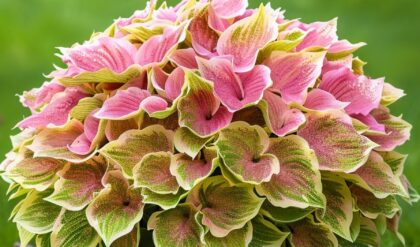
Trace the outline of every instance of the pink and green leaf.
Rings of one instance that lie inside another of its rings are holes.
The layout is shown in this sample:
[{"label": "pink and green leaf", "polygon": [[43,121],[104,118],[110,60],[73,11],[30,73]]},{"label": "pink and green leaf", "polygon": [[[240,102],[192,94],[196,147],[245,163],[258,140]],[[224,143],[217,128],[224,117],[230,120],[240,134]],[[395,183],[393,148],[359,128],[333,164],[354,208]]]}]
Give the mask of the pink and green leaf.
[{"label": "pink and green leaf", "polygon": [[319,208],[325,208],[326,199],[322,192],[321,174],[318,169],[318,162],[313,150],[310,149],[308,143],[301,137],[294,135],[270,139],[270,145],[267,152],[276,156],[280,163],[280,173],[273,176],[270,181],[262,183],[256,187],[258,193],[267,197],[271,204],[275,206],[284,208],[291,207],[306,208],[310,207]]},{"label": "pink and green leaf", "polygon": [[271,131],[278,136],[284,136],[291,133],[295,132],[306,121],[305,116],[299,109],[290,109],[281,97],[275,93],[268,90],[264,93],[263,100],[259,103],[259,107],[263,113],[264,118],[267,125]]},{"label": "pink and green leaf", "polygon": [[395,87],[389,83],[384,83],[383,91],[382,92],[382,96],[380,104],[384,106],[386,106],[390,105],[394,103],[401,98],[406,95],[402,89],[399,89]]},{"label": "pink and green leaf", "polygon": [[173,151],[173,132],[164,128],[159,125],[152,125],[140,130],[130,130],[121,135],[117,140],[110,142],[100,150],[100,153],[112,161],[118,164],[123,170],[126,175],[132,176],[133,172],[132,170],[137,163],[147,154],[153,152],[161,152],[159,151],[168,152]]},{"label": "pink and green leaf", "polygon": [[134,227],[142,218],[144,205],[142,201],[141,190],[129,186],[129,183],[120,171],[114,170],[107,173],[103,179],[103,184],[106,186],[89,205],[86,210],[86,214],[90,225],[97,231],[106,246],[110,246],[117,239],[131,232]]},{"label": "pink and green leaf", "polygon": [[260,215],[257,215],[252,221],[252,230],[253,228],[252,239],[248,246],[252,247],[256,247],[277,246],[282,246],[286,239],[290,233],[281,231],[278,227]]},{"label": "pink and green leaf", "polygon": [[338,247],[337,239],[334,234],[328,226],[323,223],[316,223],[311,215],[297,222],[290,224],[291,230],[292,228],[292,233],[289,240],[293,247],[308,246]]},{"label": "pink and green leaf", "polygon": [[261,214],[267,218],[277,223],[289,223],[298,221],[304,218],[313,212],[316,209],[309,207],[304,209],[300,208],[291,207],[285,208],[277,207],[273,205],[267,201],[265,201],[261,209]]},{"label": "pink and green leaf", "polygon": [[355,171],[366,162],[372,149],[376,147],[377,145],[364,136],[359,135],[357,131],[352,127],[351,119],[339,112],[329,112],[325,113],[316,113],[307,115],[307,124],[298,131],[298,135],[302,137],[308,142],[310,147],[314,150],[318,159],[320,170],[351,172]]},{"label": "pink and green leaf", "polygon": [[155,153],[149,153],[145,155],[142,159],[133,169],[134,186],[139,187],[146,188],[156,193],[163,194],[175,194],[179,191],[179,186],[177,182],[176,177],[172,175],[170,170],[170,166],[172,162],[172,154],[167,152],[157,152]]},{"label": "pink and green leaf", "polygon": [[240,187],[234,186],[230,186],[228,182],[221,176],[215,176],[206,179],[195,187],[188,196],[187,201],[196,208],[199,209],[203,216],[201,223],[209,228],[211,234],[216,237],[225,237],[232,231],[244,227],[247,222],[256,216],[264,200],[256,195],[251,186]]},{"label": "pink and green leaf", "polygon": [[186,81],[188,86],[186,95],[180,98],[178,105],[179,125],[182,127],[187,127],[200,137],[207,137],[212,135],[221,129],[225,127],[231,122],[233,114],[228,111],[225,107],[220,105],[220,101],[213,95],[213,88],[209,82],[190,71],[186,72]]},{"label": "pink and green leaf", "polygon": [[154,192],[149,189],[143,187],[142,191],[143,201],[144,203],[153,204],[157,205],[163,209],[166,210],[173,208],[175,208],[180,202],[183,199],[187,196],[188,192],[180,188],[176,194],[168,193],[170,194],[161,194]]},{"label": "pink and green leaf", "polygon": [[150,218],[148,224],[148,229],[153,229],[153,240],[156,247],[177,246],[194,247],[204,247],[204,229],[197,221],[195,216],[196,212],[192,207],[187,204],[183,204],[178,206],[175,208],[159,212],[155,212]]},{"label": "pink and green leaf", "polygon": [[255,184],[259,184],[263,182],[269,182],[273,174],[277,174],[280,172],[279,161],[273,154],[266,153],[269,142],[269,138],[264,129],[258,126],[252,126],[245,122],[234,122],[220,132],[219,137],[216,143],[217,149],[227,168],[240,180],[247,183]]},{"label": "pink and green leaf", "polygon": [[175,133],[174,138],[174,143],[175,147],[180,153],[184,153],[194,159],[199,153],[205,145],[211,141],[213,139],[210,137],[204,138],[200,137],[195,134],[190,130],[187,128],[178,128]]},{"label": "pink and green leaf", "polygon": [[211,6],[217,16],[224,19],[229,19],[234,18],[243,14],[244,14],[248,6],[248,0],[233,0],[229,1],[223,0],[216,0],[211,2]]},{"label": "pink and green leaf", "polygon": [[249,246],[250,243],[253,238],[253,225],[249,221],[245,226],[239,229],[234,230],[224,237],[217,237],[213,236],[210,232],[207,233],[204,238],[206,243],[208,246],[217,247],[223,247],[227,246],[232,247],[245,247]]},{"label": "pink and green leaf", "polygon": [[352,195],[344,179],[336,175],[332,174],[324,174],[322,178],[323,190],[323,194],[325,195],[327,203],[324,211],[317,211],[316,215],[319,220],[327,225],[334,233],[343,238],[349,241],[353,241],[351,234],[351,226],[353,218],[353,200]]},{"label": "pink and green leaf", "polygon": [[47,190],[42,192],[38,192],[33,189],[19,205],[16,210],[15,215],[12,213],[13,218],[13,222],[17,223],[26,230],[33,233],[38,234],[42,234],[46,233],[51,232],[55,221],[61,211],[60,207],[44,200],[44,198],[50,194],[52,190]]},{"label": "pink and green leaf", "polygon": [[206,178],[211,175],[215,168],[216,168],[217,164],[214,160],[217,155],[216,150],[214,149],[205,148],[201,157],[193,159],[183,154],[178,154],[174,155],[170,168],[171,174],[176,177],[177,182],[183,189],[188,190],[192,189],[194,186]]},{"label": "pink and green leaf", "polygon": [[251,70],[254,66],[258,55],[258,51],[268,43],[276,39],[278,35],[278,29],[273,16],[267,11],[265,7],[261,4],[257,12],[253,15],[236,22],[224,31],[218,40],[217,49],[218,54],[223,56],[228,55],[233,56],[234,70],[236,72],[246,72]]},{"label": "pink and green leaf", "polygon": [[74,246],[78,246],[93,247],[97,246],[100,242],[100,238],[95,229],[90,226],[88,220],[87,220],[85,211],[68,211],[63,209],[58,217],[51,234],[51,246],[69,247]]},{"label": "pink and green leaf", "polygon": [[138,247],[140,242],[140,228],[139,224],[136,224],[132,231],[129,233],[121,237],[113,242],[110,247]]},{"label": "pink and green leaf", "polygon": [[49,158],[28,158],[19,162],[12,166],[7,171],[5,175],[19,184],[24,188],[31,189],[35,189],[39,191],[43,191],[50,187],[54,183],[56,179],[56,173],[62,168],[63,164],[61,161],[55,159]]},{"label": "pink and green leaf", "polygon": [[54,184],[54,192],[45,199],[50,202],[72,211],[82,210],[86,206],[93,200],[95,193],[99,192],[103,187],[101,181],[106,169],[106,166],[103,160],[90,160],[81,164],[74,164],[68,163],[57,175],[61,178]]}]

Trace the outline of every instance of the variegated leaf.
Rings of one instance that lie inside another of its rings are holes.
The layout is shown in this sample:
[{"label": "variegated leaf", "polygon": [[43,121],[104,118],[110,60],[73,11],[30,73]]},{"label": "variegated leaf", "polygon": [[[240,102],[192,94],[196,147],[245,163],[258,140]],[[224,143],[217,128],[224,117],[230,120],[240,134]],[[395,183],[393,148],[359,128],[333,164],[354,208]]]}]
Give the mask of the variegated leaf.
[{"label": "variegated leaf", "polygon": [[205,241],[208,246],[217,247],[223,247],[227,246],[232,247],[247,247],[251,241],[253,237],[253,225],[249,221],[244,227],[231,231],[227,236],[223,237],[217,237],[213,236],[209,231],[205,236]]},{"label": "variegated leaf", "polygon": [[249,247],[260,247],[281,246],[289,235],[289,233],[281,231],[278,227],[260,215],[257,215],[252,221],[252,226],[253,230],[251,243],[250,241]]}]

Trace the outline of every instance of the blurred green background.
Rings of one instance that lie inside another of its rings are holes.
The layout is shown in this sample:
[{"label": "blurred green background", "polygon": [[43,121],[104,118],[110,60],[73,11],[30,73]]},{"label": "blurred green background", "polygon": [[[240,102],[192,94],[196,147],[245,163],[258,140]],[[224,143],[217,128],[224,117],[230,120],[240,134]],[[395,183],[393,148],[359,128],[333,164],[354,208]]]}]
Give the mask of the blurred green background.
[{"label": "blurred green background", "polygon": [[[0,155],[4,154],[11,148],[9,138],[12,126],[29,113],[23,109],[15,95],[31,88],[39,86],[44,80],[42,74],[48,74],[52,69],[52,63],[60,63],[53,54],[58,51],[54,47],[71,45],[75,42],[81,42],[89,37],[94,30],[100,31],[109,25],[112,20],[120,16],[128,16],[137,9],[144,8],[146,0],[0,0]],[[405,90],[408,95],[392,107],[395,115],[403,113],[405,118],[414,125],[411,141],[399,150],[410,155],[406,164],[405,172],[416,189],[420,191],[420,180],[417,176],[420,170],[420,93],[420,15],[420,0],[272,0],[272,6],[287,9],[286,15],[289,19],[301,17],[304,22],[327,20],[339,16],[339,36],[354,42],[365,41],[369,45],[357,53],[363,60],[368,61],[367,73],[374,77],[386,77],[387,81]],[[403,210],[401,232],[405,235],[408,247],[420,246],[420,203],[412,207],[402,202]],[[0,181],[0,247],[10,247],[18,238],[14,225],[6,222],[15,202],[8,202],[5,196],[6,184]],[[387,234],[383,241],[383,246],[400,246],[392,234]],[[256,7],[260,1],[250,0],[251,6]],[[171,6],[178,1],[170,0]]]}]

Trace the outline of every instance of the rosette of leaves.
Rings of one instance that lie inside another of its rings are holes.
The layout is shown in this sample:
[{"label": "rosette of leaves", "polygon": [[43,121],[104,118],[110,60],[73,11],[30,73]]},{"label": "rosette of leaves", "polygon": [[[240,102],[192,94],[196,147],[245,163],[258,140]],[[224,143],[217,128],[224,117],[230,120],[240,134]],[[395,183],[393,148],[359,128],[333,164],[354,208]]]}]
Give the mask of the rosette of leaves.
[{"label": "rosette of leaves", "polygon": [[387,228],[404,241],[397,229],[401,211],[397,198],[413,203],[419,198],[403,174],[406,156],[393,150],[409,139],[411,126],[401,118],[391,114],[387,107],[404,95],[403,91],[385,82],[383,78],[375,79],[363,74],[364,62],[352,54],[365,43],[353,44],[346,40],[338,40],[335,20],[305,24],[297,20],[287,20],[281,11],[263,3],[258,9],[249,9],[247,0],[217,0],[207,1],[185,0],[174,7],[150,1],[146,9],[135,12],[131,17],[117,19],[105,32],[96,33],[85,43],[61,49],[61,57],[65,66],[52,72],[43,86],[23,93],[20,100],[32,113],[16,126],[22,131],[11,138],[13,147],[1,165],[1,176],[10,184],[9,197],[20,200],[10,216],[20,232],[22,247],[32,241],[38,246],[216,246],[379,246],[381,236]]}]

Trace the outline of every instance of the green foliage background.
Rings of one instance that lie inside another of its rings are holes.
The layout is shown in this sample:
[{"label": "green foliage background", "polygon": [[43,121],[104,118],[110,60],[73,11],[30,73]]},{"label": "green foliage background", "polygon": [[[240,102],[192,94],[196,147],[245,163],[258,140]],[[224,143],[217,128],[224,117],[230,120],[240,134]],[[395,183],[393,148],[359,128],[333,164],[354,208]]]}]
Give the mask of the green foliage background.
[{"label": "green foliage background", "polygon": [[[70,46],[74,43],[87,39],[94,30],[102,30],[110,24],[112,20],[120,16],[129,16],[136,9],[144,8],[146,0],[0,0],[0,155],[4,154],[11,148],[9,138],[12,126],[29,113],[20,104],[16,95],[24,90],[39,86],[43,81],[42,73],[47,74],[52,70],[52,63],[60,63],[54,55],[58,46]],[[354,42],[364,41],[369,44],[356,54],[369,63],[366,70],[368,74],[374,77],[386,76],[386,80],[403,89],[409,95],[391,107],[396,116],[404,112],[404,118],[414,125],[411,141],[399,151],[410,154],[406,166],[405,172],[416,189],[420,191],[420,180],[417,176],[420,170],[420,79],[419,75],[420,71],[419,59],[420,55],[420,0],[272,0],[272,6],[287,9],[286,15],[289,19],[301,17],[303,21],[327,20],[339,16],[339,36]],[[10,247],[18,238],[14,225],[7,220],[15,202],[8,202],[5,194],[6,184],[1,181],[0,186],[0,247]],[[408,247],[420,246],[420,203],[412,207],[402,202],[403,210],[401,232],[405,235]],[[390,233],[384,237],[383,246],[399,246],[398,242]],[[250,0],[251,6],[256,7],[260,1]],[[178,0],[168,0],[172,6]]]}]

